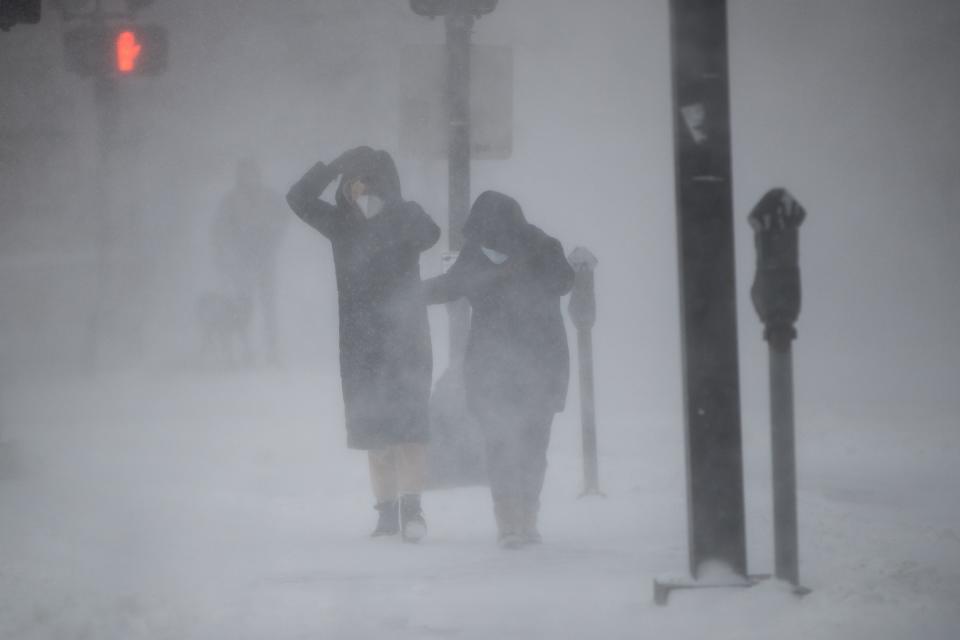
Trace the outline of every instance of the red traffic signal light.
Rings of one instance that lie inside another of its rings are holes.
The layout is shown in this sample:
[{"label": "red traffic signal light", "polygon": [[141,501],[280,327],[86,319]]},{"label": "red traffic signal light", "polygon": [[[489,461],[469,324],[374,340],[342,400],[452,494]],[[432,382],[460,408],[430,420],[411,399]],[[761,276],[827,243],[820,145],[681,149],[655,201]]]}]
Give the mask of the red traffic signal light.
[{"label": "red traffic signal light", "polygon": [[104,26],[83,26],[72,29],[64,34],[64,47],[68,69],[82,76],[135,75],[157,75],[166,69],[168,48],[166,31],[157,25],[120,27]]},{"label": "red traffic signal light", "polygon": [[142,45],[138,42],[136,32],[130,30],[126,30],[117,34],[115,42],[116,52],[116,70],[122,73],[131,73],[137,70],[137,61],[143,49]]}]

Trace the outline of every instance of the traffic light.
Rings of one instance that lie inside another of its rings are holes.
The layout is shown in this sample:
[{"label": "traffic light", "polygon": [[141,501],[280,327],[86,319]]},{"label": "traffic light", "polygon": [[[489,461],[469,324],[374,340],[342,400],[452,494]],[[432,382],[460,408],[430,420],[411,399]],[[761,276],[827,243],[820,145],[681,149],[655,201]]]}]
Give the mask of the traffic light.
[{"label": "traffic light", "polygon": [[454,11],[458,13],[478,17],[491,13],[496,7],[499,0],[410,0],[410,6],[413,12],[419,15],[431,18],[442,16]]},{"label": "traffic light", "polygon": [[145,8],[153,4],[154,0],[126,0],[126,4],[128,9],[131,13],[135,13],[140,10]]},{"label": "traffic light", "polygon": [[41,0],[0,0],[0,29],[6,31],[16,24],[23,23],[35,24],[39,22],[41,17]]},{"label": "traffic light", "polygon": [[141,26],[111,26],[89,25],[72,29],[64,33],[64,48],[68,70],[83,76],[140,75],[155,75],[165,71],[167,64],[168,45],[166,31],[161,27],[151,25]]},{"label": "traffic light", "polygon": [[432,18],[444,15],[449,11],[449,0],[410,0],[410,5],[412,10],[419,15]]}]

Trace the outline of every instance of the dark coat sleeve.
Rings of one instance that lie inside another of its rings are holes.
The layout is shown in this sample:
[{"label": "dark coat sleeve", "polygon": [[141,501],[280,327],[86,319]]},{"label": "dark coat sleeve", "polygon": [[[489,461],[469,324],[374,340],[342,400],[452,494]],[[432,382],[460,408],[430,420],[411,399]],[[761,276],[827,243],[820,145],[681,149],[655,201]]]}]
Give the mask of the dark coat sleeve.
[{"label": "dark coat sleeve", "polygon": [[447,272],[439,276],[425,280],[423,284],[427,304],[443,304],[452,302],[470,294],[474,280],[473,255],[474,246],[468,244],[459,254],[457,259]]},{"label": "dark coat sleeve", "polygon": [[430,249],[440,238],[441,232],[440,228],[423,209],[417,202],[405,202],[404,206],[403,215],[397,231],[387,242],[409,246],[420,252]]},{"label": "dark coat sleeve", "polygon": [[318,162],[297,182],[289,190],[286,197],[287,202],[292,210],[305,222],[325,236],[331,238],[337,234],[345,221],[343,213],[338,211],[336,206],[318,199],[324,190],[338,177],[338,171],[322,162]]},{"label": "dark coat sleeve", "polygon": [[528,264],[536,279],[543,287],[545,291],[553,295],[562,296],[570,292],[574,282],[575,274],[566,257],[561,242],[539,231],[533,239],[530,256]]}]

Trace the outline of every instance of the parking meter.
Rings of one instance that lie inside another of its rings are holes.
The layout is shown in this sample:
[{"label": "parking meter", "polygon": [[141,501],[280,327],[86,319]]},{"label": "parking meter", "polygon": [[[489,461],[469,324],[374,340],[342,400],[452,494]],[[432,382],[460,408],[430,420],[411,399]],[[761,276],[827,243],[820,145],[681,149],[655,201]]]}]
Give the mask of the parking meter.
[{"label": "parking meter", "polygon": [[806,215],[804,208],[784,189],[778,188],[768,192],[755,207],[748,217],[749,222],[755,233],[755,243],[757,254],[757,265],[755,278],[751,291],[752,302],[765,327],[764,337],[773,347],[788,343],[796,337],[794,326],[801,308],[801,287],[798,257],[798,230]]},{"label": "parking meter", "polygon": [[568,259],[575,272],[575,280],[570,299],[568,309],[571,319],[578,330],[588,330],[593,327],[596,319],[596,306],[594,284],[594,270],[599,261],[590,251],[583,247],[577,247],[571,253]]},{"label": "parking meter", "polygon": [[799,315],[801,304],[801,290],[798,257],[798,230],[806,215],[805,209],[785,189],[769,190],[749,215],[749,222],[754,231],[757,256],[757,270],[751,293],[752,302],[765,327],[764,337],[769,346],[770,395],[775,576],[790,583],[800,595],[809,591],[799,585],[798,536],[792,352],[792,342],[796,335],[794,325]]},{"label": "parking meter", "polygon": [[584,474],[583,495],[603,495],[599,488],[599,479],[595,407],[592,337],[592,331],[596,318],[596,305],[594,283],[594,271],[598,263],[597,258],[590,251],[583,247],[576,247],[569,255],[568,260],[575,272],[575,279],[568,306],[568,311],[577,333],[582,434],[582,451]]}]

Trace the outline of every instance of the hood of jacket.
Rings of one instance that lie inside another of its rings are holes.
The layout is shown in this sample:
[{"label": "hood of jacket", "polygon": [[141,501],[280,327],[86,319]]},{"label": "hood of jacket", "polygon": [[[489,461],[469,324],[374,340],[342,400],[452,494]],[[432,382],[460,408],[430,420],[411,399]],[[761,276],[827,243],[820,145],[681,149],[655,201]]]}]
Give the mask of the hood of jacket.
[{"label": "hood of jacket", "polygon": [[530,227],[518,202],[509,196],[495,191],[486,191],[477,198],[464,225],[463,234],[467,241],[476,242],[488,248],[507,253],[510,247],[529,233]]},{"label": "hood of jacket", "polygon": [[386,151],[378,150],[364,154],[356,164],[345,169],[336,193],[337,204],[342,206],[352,204],[347,202],[347,197],[344,193],[344,186],[358,179],[362,180],[373,194],[377,196],[387,204],[401,200],[402,196],[398,171],[392,158]]}]

